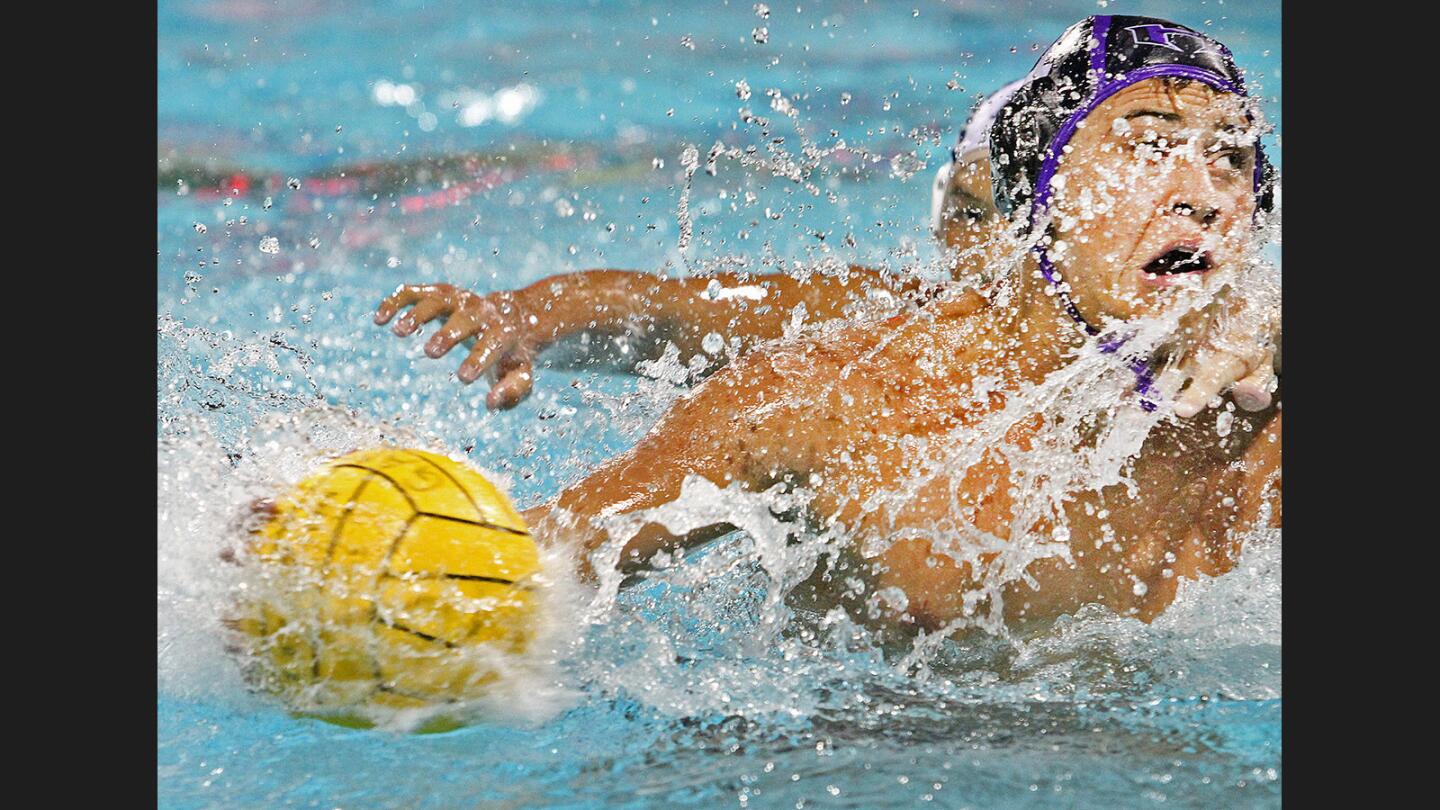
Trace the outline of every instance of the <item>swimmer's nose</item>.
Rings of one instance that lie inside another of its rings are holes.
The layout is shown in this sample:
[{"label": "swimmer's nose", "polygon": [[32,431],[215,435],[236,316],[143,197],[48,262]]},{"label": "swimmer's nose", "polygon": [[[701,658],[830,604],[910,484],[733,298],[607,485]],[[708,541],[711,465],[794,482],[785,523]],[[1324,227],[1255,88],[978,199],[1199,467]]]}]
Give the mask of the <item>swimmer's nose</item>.
[{"label": "swimmer's nose", "polygon": [[1226,195],[1225,191],[1217,186],[1207,166],[1202,161],[1181,161],[1175,168],[1172,175],[1173,187],[1167,210],[1177,215],[1189,218],[1206,228],[1217,225],[1227,210],[1238,204]]},{"label": "swimmer's nose", "polygon": [[1218,208],[1211,206],[1198,205],[1188,202],[1180,201],[1172,204],[1172,211],[1182,216],[1192,218],[1204,226],[1210,226],[1217,220],[1220,212]]},{"label": "swimmer's nose", "polygon": [[1220,198],[1218,192],[1206,176],[1203,180],[1186,182],[1172,198],[1169,208],[1172,213],[1192,220],[1204,227],[1214,226],[1220,219],[1226,203]]}]

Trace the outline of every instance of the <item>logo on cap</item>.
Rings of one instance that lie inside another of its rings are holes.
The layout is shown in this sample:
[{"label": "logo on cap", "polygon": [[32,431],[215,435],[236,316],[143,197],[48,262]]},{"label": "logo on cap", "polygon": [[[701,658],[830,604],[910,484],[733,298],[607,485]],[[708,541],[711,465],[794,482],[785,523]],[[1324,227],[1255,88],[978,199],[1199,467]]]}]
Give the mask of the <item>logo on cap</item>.
[{"label": "logo on cap", "polygon": [[1203,35],[1191,30],[1180,27],[1169,27],[1156,23],[1131,26],[1123,30],[1130,31],[1137,45],[1149,45],[1167,48],[1178,51],[1183,49],[1169,40],[1172,35],[1189,37],[1204,40]]}]

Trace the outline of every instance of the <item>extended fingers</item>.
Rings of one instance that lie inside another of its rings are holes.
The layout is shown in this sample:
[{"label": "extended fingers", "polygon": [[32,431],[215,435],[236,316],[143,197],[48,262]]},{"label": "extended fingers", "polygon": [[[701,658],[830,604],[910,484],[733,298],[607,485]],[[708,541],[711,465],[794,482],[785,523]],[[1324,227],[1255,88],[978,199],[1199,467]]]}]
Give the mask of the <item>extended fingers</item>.
[{"label": "extended fingers", "polygon": [[486,400],[487,408],[494,410],[512,408],[524,399],[533,388],[533,361],[527,356],[512,356],[504,359],[500,365],[500,377],[488,394]]},{"label": "extended fingers", "polygon": [[1175,413],[1182,418],[1190,418],[1202,411],[1225,387],[1251,370],[1244,360],[1228,353],[1214,352],[1198,357],[1191,371],[1191,383],[1180,395],[1175,404]]},{"label": "extended fingers", "polygon": [[467,357],[461,364],[456,374],[462,383],[468,384],[473,382],[481,376],[488,367],[500,357],[508,337],[501,329],[488,331],[480,336]]},{"label": "extended fingers", "polygon": [[386,324],[401,308],[429,299],[451,300],[457,290],[450,284],[427,284],[425,285],[401,285],[395,292],[383,299],[376,312],[374,320],[377,325]]},{"label": "extended fingers", "polygon": [[376,311],[374,320],[377,325],[382,325],[388,322],[398,310],[419,300],[429,288],[424,285],[400,285],[395,292],[383,299]]},{"label": "extended fingers", "polygon": [[1271,404],[1276,378],[1274,367],[1274,352],[1270,351],[1259,365],[1252,373],[1235,383],[1231,395],[1236,404],[1246,411],[1257,411],[1262,410]]},{"label": "extended fingers", "polygon": [[461,301],[451,316],[439,330],[426,342],[425,351],[432,358],[438,358],[444,355],[460,342],[483,331],[503,327],[502,322],[495,308],[482,299],[475,296],[466,301]]}]

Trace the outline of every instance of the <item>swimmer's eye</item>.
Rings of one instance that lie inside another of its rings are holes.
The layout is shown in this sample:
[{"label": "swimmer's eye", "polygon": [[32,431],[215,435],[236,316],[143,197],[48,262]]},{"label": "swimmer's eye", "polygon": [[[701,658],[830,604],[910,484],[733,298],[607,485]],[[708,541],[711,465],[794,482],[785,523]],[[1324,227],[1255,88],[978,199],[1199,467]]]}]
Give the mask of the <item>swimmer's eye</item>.
[{"label": "swimmer's eye", "polygon": [[985,211],[976,207],[967,207],[960,209],[961,215],[970,223],[975,223],[984,219],[986,215]]},{"label": "swimmer's eye", "polygon": [[1250,150],[1237,148],[1230,148],[1220,150],[1212,154],[1209,161],[1211,166],[1221,171],[1236,172],[1245,170],[1250,167],[1253,156]]}]

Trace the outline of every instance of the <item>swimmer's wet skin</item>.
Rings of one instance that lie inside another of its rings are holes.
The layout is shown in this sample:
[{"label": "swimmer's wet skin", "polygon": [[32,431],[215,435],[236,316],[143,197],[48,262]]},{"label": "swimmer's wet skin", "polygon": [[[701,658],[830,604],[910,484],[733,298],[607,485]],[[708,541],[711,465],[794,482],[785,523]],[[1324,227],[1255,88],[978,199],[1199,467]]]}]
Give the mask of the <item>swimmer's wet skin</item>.
[{"label": "swimmer's wet skin", "polygon": [[[688,368],[696,357],[712,371],[730,358],[703,344],[713,334],[742,353],[757,344],[782,336],[798,314],[811,324],[844,316],[849,306],[876,294],[923,303],[931,292],[915,282],[861,266],[850,266],[846,278],[817,275],[803,282],[786,275],[710,274],[702,278],[665,279],[652,274],[606,268],[548,277],[523,289],[480,294],[447,284],[402,285],[381,303],[374,318],[377,325],[389,323],[404,307],[413,307],[393,323],[392,331],[402,338],[416,333],[422,325],[443,317],[442,325],[426,342],[426,355],[440,359],[465,340],[476,340],[456,374],[467,385],[489,371],[495,380],[485,402],[490,409],[513,408],[533,390],[535,362],[546,347],[573,334],[626,335],[638,360],[655,356],[668,342],[675,345]],[[975,148],[981,140],[987,142],[992,117],[1016,85],[1012,84],[977,109],[937,181],[932,215],[934,234],[951,250],[953,279],[982,272],[995,258],[989,250],[1003,223],[992,201],[988,147]]]},{"label": "swimmer's wet skin", "polygon": [[[757,348],[718,372],[675,406],[643,441],[524,517],[539,538],[575,546],[584,566],[607,539],[602,519],[675,501],[687,475],[757,489],[787,478],[811,482],[810,518],[823,525],[843,524],[857,551],[869,541],[903,537],[867,559],[871,589],[902,589],[909,603],[893,620],[932,629],[973,612],[982,575],[916,537],[938,526],[960,524],[1008,542],[1014,531],[1050,536],[1053,527],[1042,521],[1015,525],[1025,505],[1011,500],[1012,449],[1027,452],[1040,427],[1041,413],[1019,419],[967,469],[934,471],[956,436],[1002,411],[1014,396],[1074,363],[1092,331],[1165,312],[1176,283],[1208,285],[1245,261],[1267,193],[1238,74],[1224,47],[1199,32],[1152,18],[1098,16],[1076,23],[1049,49],[1002,112],[990,141],[997,203],[1039,246],[1018,269],[983,288],[887,320]],[[1167,350],[1182,358],[1161,377],[1165,391],[1181,390],[1172,413],[1151,429],[1128,469],[1134,491],[1120,485],[1072,493],[1063,508],[1071,559],[1040,558],[1003,589],[1005,621],[1048,620],[1093,602],[1149,622],[1174,600],[1179,579],[1222,574],[1234,566],[1243,534],[1267,514],[1278,527],[1281,422],[1273,363],[1274,324],[1266,319],[1225,317],[1248,304],[1232,289],[1204,311],[1185,318]],[[714,538],[733,527],[716,523],[679,536],[652,522],[624,541],[621,566],[641,565],[657,552]],[[902,500],[877,497],[923,474],[924,487]],[[1211,407],[1231,387],[1239,412]],[[1063,162],[1048,157],[1057,137],[1068,140]],[[1084,88],[1057,110],[1040,105]],[[391,317],[402,299],[389,301],[377,321]],[[1106,72],[1101,83],[1087,69]]]},{"label": "swimmer's wet skin", "polygon": [[688,366],[697,357],[709,366],[715,363],[716,348],[705,346],[707,335],[720,335],[727,346],[733,338],[742,351],[758,343],[782,336],[794,313],[801,307],[810,323],[843,317],[846,308],[875,290],[898,298],[919,295],[919,282],[852,265],[846,277],[815,276],[804,282],[783,274],[756,276],[722,273],[700,278],[663,279],[653,274],[609,269],[592,270],[546,278],[521,290],[479,294],[446,284],[404,285],[381,303],[374,322],[385,325],[402,307],[414,306],[395,321],[392,331],[402,337],[415,333],[422,324],[446,316],[442,326],[426,341],[425,352],[432,358],[442,357],[462,341],[475,336],[476,342],[456,372],[461,383],[471,384],[490,369],[497,378],[486,399],[489,408],[512,408],[532,390],[536,358],[544,348],[568,336],[582,332],[632,336],[638,360],[647,358],[668,342],[680,349],[680,361]]}]

